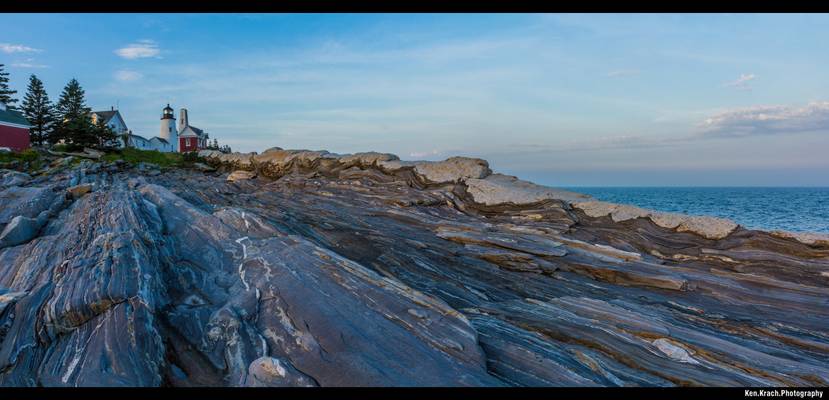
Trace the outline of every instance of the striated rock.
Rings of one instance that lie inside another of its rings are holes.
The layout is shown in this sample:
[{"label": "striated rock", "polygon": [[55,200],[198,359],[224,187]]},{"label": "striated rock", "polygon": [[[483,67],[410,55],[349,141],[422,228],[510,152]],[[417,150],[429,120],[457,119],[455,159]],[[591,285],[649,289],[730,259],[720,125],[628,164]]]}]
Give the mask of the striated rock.
[{"label": "striated rock", "polygon": [[138,172],[144,175],[151,176],[156,176],[161,174],[160,166],[156,164],[152,163],[143,162],[139,162],[135,167]]},{"label": "striated rock", "polygon": [[314,387],[318,386],[314,380],[298,371],[294,367],[288,363],[279,359],[271,357],[262,357],[253,361],[249,367],[248,376],[244,386],[257,387]]},{"label": "striated rock", "polygon": [[255,164],[253,159],[258,153],[231,153],[227,154],[214,150],[202,150],[197,153],[199,157],[204,158],[213,163],[222,164],[234,169],[251,170],[253,169]]},{"label": "striated rock", "polygon": [[249,171],[239,170],[233,172],[228,176],[226,180],[230,182],[234,182],[238,181],[249,180],[255,178],[256,174]]},{"label": "striated rock", "polygon": [[649,214],[649,219],[657,225],[661,227],[670,229],[674,229],[680,226],[683,222],[685,218],[682,214],[671,213],[663,212],[653,212]]},{"label": "striated rock", "polygon": [[[113,165],[75,162],[0,191],[0,233],[28,238],[0,248],[0,386],[790,386],[829,385],[829,309],[829,244],[815,237],[809,245],[793,239],[797,235],[747,230],[720,220],[661,213],[592,200],[498,174],[475,177],[456,165],[428,179],[416,165],[382,153],[339,154],[271,149],[261,155],[249,154],[244,174],[272,177],[238,183],[193,169],[170,169],[156,177]],[[244,157],[204,153],[212,166],[230,173]],[[95,193],[69,201],[63,194],[74,184],[95,186]],[[474,170],[482,164],[459,162]]]},{"label": "striated rock", "polygon": [[94,149],[88,148],[84,148],[83,152],[79,153],[67,152],[59,152],[51,150],[46,150],[49,154],[61,156],[67,156],[62,160],[62,165],[66,165],[68,164],[67,160],[71,161],[73,157],[85,158],[89,159],[98,160],[102,158],[104,154],[103,152]]},{"label": "striated rock", "polygon": [[8,223],[0,235],[0,248],[11,246],[15,246],[27,242],[36,236],[42,224],[36,219],[21,216],[17,216]]},{"label": "striated rock", "polygon": [[377,166],[380,162],[396,161],[400,160],[396,155],[387,153],[369,152],[364,152],[362,153],[357,153],[343,156],[339,158],[339,162],[347,166],[359,165],[362,166]]},{"label": "striated rock", "polygon": [[31,176],[27,174],[11,170],[0,170],[0,188],[4,187],[13,186],[19,186],[24,184],[31,180]]},{"label": "striated rock", "polygon": [[487,205],[509,204],[520,205],[530,204],[548,200],[559,200],[569,202],[589,198],[589,196],[567,191],[547,187],[520,180],[516,177],[495,173],[483,179],[471,178],[465,180],[467,191],[476,203]]},{"label": "striated rock", "polygon": [[620,222],[640,218],[649,218],[653,223],[664,228],[675,229],[679,232],[691,232],[708,239],[722,239],[737,229],[738,225],[732,221],[720,218],[705,216],[690,216],[681,214],[652,211],[629,205],[622,205],[600,201],[574,202],[573,207],[580,209],[589,217],[597,218],[610,215],[614,222]]},{"label": "striated rock", "polygon": [[684,363],[701,364],[688,354],[688,352],[683,348],[678,346],[668,339],[660,338],[652,342],[656,347],[670,358]]},{"label": "striated rock", "polygon": [[435,162],[418,162],[414,163],[414,171],[426,180],[435,183],[453,183],[472,178],[477,179],[485,177],[491,173],[487,161],[481,159],[464,157],[452,157],[446,160]]},{"label": "striated rock", "polygon": [[26,186],[25,187],[13,186],[0,191],[0,221],[0,225],[9,223],[11,219],[17,216],[24,216],[30,218],[36,218],[42,211],[47,210],[56,199],[57,195],[50,187]]},{"label": "striated rock", "polygon": [[677,229],[678,232],[692,232],[700,235],[708,239],[721,239],[727,236],[739,226],[732,221],[725,219],[707,216],[688,216],[683,218]]},{"label": "striated rock", "polygon": [[203,163],[198,163],[198,162],[193,164],[193,167],[198,170],[204,172],[210,172],[215,171],[215,168],[209,166]]},{"label": "striated rock", "polygon": [[797,240],[802,243],[810,245],[818,245],[829,246],[829,234],[824,234],[801,232],[772,231],[771,234],[778,237]]},{"label": "striated rock", "polygon": [[92,184],[82,184],[80,185],[73,186],[67,189],[67,193],[73,198],[77,199],[88,193],[92,191]]}]

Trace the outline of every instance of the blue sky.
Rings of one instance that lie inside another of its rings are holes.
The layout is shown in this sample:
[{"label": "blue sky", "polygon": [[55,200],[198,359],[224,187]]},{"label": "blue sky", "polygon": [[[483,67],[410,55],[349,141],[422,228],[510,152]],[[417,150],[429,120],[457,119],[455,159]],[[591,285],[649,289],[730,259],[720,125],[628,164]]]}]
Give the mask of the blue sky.
[{"label": "blue sky", "polygon": [[189,15],[185,14],[0,14],[0,57],[22,97],[29,74],[38,74],[54,101],[69,78],[77,78],[86,90],[89,106],[104,110],[117,103],[132,131],[148,137],[158,134],[160,113],[165,104],[189,108],[191,122],[238,151],[260,151],[269,147],[320,149],[341,153],[373,150],[396,153],[403,159],[441,159],[456,155],[486,158],[495,170],[550,185],[668,185],[829,186],[829,15],[787,15],[438,14]]}]

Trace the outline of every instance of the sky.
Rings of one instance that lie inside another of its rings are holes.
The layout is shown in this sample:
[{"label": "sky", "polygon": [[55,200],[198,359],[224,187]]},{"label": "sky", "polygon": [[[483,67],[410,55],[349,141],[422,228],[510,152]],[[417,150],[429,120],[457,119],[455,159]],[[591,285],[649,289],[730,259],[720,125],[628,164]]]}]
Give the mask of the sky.
[{"label": "sky", "polygon": [[93,110],[118,106],[130,130],[147,138],[158,135],[162,107],[188,108],[190,122],[237,151],[261,151],[273,146],[347,153],[373,150],[393,153],[405,160],[440,160],[454,155],[488,159],[492,170],[553,186],[829,186],[829,15],[821,14],[328,14],[0,14],[0,57],[21,99],[31,73],[42,79],[53,102],[72,77],[79,79]]}]

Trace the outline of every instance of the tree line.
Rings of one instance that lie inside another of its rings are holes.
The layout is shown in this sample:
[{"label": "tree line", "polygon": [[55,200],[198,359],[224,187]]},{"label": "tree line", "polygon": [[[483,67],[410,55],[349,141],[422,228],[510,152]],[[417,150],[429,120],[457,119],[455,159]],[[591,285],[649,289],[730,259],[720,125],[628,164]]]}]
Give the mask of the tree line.
[{"label": "tree line", "polygon": [[[20,110],[31,125],[30,130],[30,143],[40,146],[47,144],[65,144],[75,147],[87,147],[104,148],[117,147],[119,137],[103,120],[93,121],[91,117],[91,108],[86,107],[85,92],[77,80],[73,78],[64,88],[57,103],[51,103],[42,81],[32,73]],[[10,109],[17,110],[15,104],[19,100],[13,97],[18,91],[8,88],[9,74],[4,69],[4,64],[0,64],[0,102],[5,103]],[[227,153],[232,151],[229,145],[220,146],[215,138],[212,143],[208,143],[207,148]],[[128,136],[120,139],[129,146]],[[128,132],[124,136],[132,133]]]},{"label": "tree line", "polygon": [[[114,131],[101,120],[93,122],[91,116],[91,108],[86,106],[85,91],[74,77],[64,88],[56,104],[51,102],[42,82],[34,73],[30,77],[26,93],[19,109],[31,125],[30,130],[30,140],[34,145],[53,144],[64,144],[76,147],[87,147],[104,148],[111,147],[116,144],[117,137]],[[9,109],[18,110],[16,104],[19,100],[13,97],[18,91],[9,89],[9,73],[5,72],[4,65],[0,63],[0,102],[5,103]]]}]

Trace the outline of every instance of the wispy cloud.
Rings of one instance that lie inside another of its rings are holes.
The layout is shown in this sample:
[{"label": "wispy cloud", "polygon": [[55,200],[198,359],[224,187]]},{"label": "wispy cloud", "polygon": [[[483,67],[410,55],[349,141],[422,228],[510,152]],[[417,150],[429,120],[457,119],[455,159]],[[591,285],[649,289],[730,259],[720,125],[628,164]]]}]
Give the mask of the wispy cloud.
[{"label": "wispy cloud", "polygon": [[29,58],[22,61],[14,62],[11,65],[12,67],[23,68],[39,69],[44,68],[48,68],[49,66],[44,64],[40,64],[36,62],[34,58]]},{"label": "wispy cloud", "polygon": [[139,79],[144,76],[140,73],[135,71],[129,70],[117,70],[114,75],[115,79],[119,81],[134,81]]},{"label": "wispy cloud", "polygon": [[159,57],[160,51],[157,43],[151,40],[139,40],[138,42],[130,44],[122,48],[116,49],[115,53],[119,56],[126,59],[133,59]]},{"label": "wispy cloud", "polygon": [[829,130],[829,101],[812,102],[802,107],[782,106],[778,105],[766,106],[757,106],[725,110],[704,120],[699,126],[704,136],[727,137],[737,137],[753,135],[767,135]]},{"label": "wispy cloud", "polygon": [[606,77],[613,78],[632,76],[638,75],[642,71],[634,69],[629,69],[631,70],[617,70],[606,73]]},{"label": "wispy cloud", "polygon": [[741,76],[735,80],[730,82],[725,83],[723,86],[736,88],[738,90],[751,90],[749,83],[758,77],[752,73],[747,74],[741,74]]},{"label": "wispy cloud", "polygon": [[19,44],[0,43],[0,51],[2,51],[9,54],[14,53],[37,53],[42,51],[42,50]]}]

